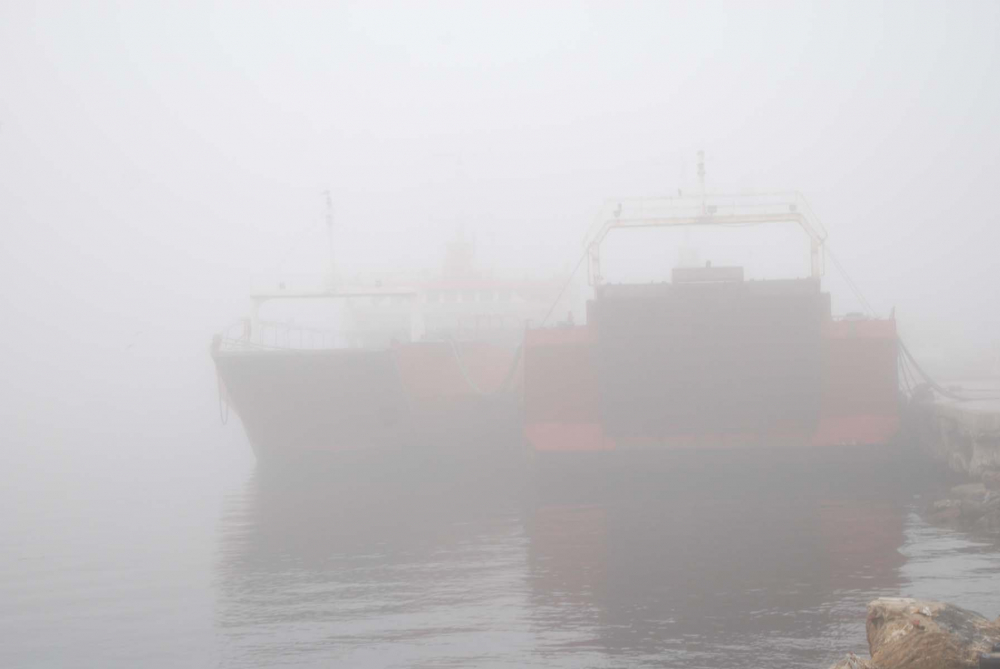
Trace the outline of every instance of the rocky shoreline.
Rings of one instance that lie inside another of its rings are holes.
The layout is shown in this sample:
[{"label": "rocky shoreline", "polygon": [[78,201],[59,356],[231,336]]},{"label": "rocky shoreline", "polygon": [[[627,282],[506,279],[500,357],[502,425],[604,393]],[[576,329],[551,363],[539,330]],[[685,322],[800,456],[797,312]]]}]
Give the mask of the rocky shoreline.
[{"label": "rocky shoreline", "polygon": [[1000,478],[995,485],[984,482],[965,483],[952,488],[946,497],[933,501],[926,510],[925,517],[929,523],[940,526],[949,526],[977,532],[1000,532]]},{"label": "rocky shoreline", "polygon": [[[918,458],[937,462],[943,473],[965,481],[934,497],[924,508],[924,518],[929,524],[978,533],[1000,533],[1000,401],[952,402],[938,398],[928,397],[910,404],[906,412],[907,438],[917,448]],[[878,598],[867,606],[866,630],[870,659],[851,654],[832,665],[832,669],[1000,669],[1000,618],[991,620],[977,613],[941,602],[904,598]]]},{"label": "rocky shoreline", "polygon": [[938,602],[905,598],[882,598],[872,601],[867,608],[866,629],[871,659],[865,659],[852,654],[833,665],[830,669],[967,669],[1000,667],[1000,652],[994,652],[994,647],[1000,645],[1000,618],[992,621],[979,614],[951,605]]},{"label": "rocky shoreline", "polygon": [[[957,401],[935,396],[928,392],[914,398],[905,411],[906,437],[923,457],[943,465],[942,469],[967,481],[951,488],[945,495],[936,497],[925,509],[924,517],[931,524],[981,532],[1000,532],[1000,400],[988,399]],[[1000,395],[996,382],[985,385],[994,395]]]},{"label": "rocky shoreline", "polygon": [[964,394],[944,397],[925,388],[922,392],[915,392],[904,410],[904,421],[910,437],[925,455],[944,464],[951,470],[977,480],[1000,475],[1000,379],[992,381],[984,381],[966,388],[954,385],[955,392]]}]

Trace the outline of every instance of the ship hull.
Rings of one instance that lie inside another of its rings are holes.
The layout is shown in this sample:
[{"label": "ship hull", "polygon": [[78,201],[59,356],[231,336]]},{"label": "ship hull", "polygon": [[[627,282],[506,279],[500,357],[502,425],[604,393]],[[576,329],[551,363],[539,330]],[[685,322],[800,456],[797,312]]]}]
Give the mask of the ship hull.
[{"label": "ship hull", "polygon": [[887,446],[900,430],[896,332],[894,320],[833,320],[828,298],[812,280],[704,285],[619,287],[605,291],[588,305],[587,325],[527,330],[522,349],[485,342],[430,342],[399,344],[380,350],[345,349],[321,350],[212,349],[225,397],[241,419],[259,461],[294,461],[332,453],[390,453],[454,462],[483,461],[494,454],[520,455],[522,445],[539,455],[588,452],[751,451]]},{"label": "ship hull", "polygon": [[454,460],[481,457],[518,442],[520,423],[517,389],[518,355],[507,347],[478,344],[427,343],[399,345],[382,350],[212,350],[225,399],[240,418],[259,462],[310,462],[325,456],[349,457],[364,454],[446,455]]},{"label": "ship hull", "polygon": [[798,281],[695,285],[620,286],[589,303],[587,325],[528,331],[525,348],[525,436],[531,448],[538,453],[789,448],[889,444],[899,429],[895,323],[891,320],[834,321],[829,314],[829,299],[813,281]]}]

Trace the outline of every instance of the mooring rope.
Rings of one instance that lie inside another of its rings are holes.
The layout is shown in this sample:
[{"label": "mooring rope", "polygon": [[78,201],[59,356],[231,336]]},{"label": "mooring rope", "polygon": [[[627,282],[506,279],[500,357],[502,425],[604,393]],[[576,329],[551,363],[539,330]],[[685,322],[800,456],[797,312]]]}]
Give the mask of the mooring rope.
[{"label": "mooring rope", "polygon": [[[961,402],[991,399],[1000,399],[998,395],[985,395],[977,397],[972,397],[961,395],[950,390],[935,381],[919,364],[906,346],[901,337],[897,335],[897,342],[899,346],[898,360],[906,390],[911,395],[916,390],[918,374],[923,379],[927,386],[946,398]],[[826,253],[851,290],[858,301],[871,317],[876,317],[876,313],[859,287],[829,247],[825,245]],[[963,389],[966,393],[969,389]]]},{"label": "mooring rope", "polygon": [[828,244],[824,244],[824,249],[826,254],[833,263],[835,268],[839,272],[862,307],[870,316],[875,316],[876,312],[866,298],[860,288],[850,275],[830,248]]},{"label": "mooring rope", "polygon": [[900,372],[900,378],[904,393],[908,396],[912,397],[915,386],[907,365],[907,363],[900,350],[897,348],[897,365]]},{"label": "mooring rope", "polygon": [[971,397],[957,394],[938,383],[922,368],[910,352],[901,338],[897,336],[897,342],[904,360],[907,364],[912,365],[914,370],[922,377],[927,385],[936,392],[949,399],[962,402],[982,400],[989,400],[1000,399],[1000,395],[987,395],[976,397]]},{"label": "mooring rope", "polygon": [[583,261],[587,256],[589,252],[589,246],[588,246],[578,260],[566,281],[561,288],[545,316],[540,323],[539,327],[543,327],[553,312],[567,289],[571,283]]},{"label": "mooring rope", "polygon": [[524,346],[523,338],[515,351],[515,354],[509,369],[501,386],[497,393],[498,394],[507,390],[511,385],[514,378],[521,358],[523,354]]}]

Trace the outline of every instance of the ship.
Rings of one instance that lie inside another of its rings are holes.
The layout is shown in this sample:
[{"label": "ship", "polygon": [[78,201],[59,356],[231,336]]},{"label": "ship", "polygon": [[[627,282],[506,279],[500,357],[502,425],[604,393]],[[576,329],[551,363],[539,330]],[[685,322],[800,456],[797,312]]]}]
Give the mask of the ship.
[{"label": "ship", "polygon": [[447,245],[443,266],[438,271],[410,274],[383,272],[337,281],[316,289],[296,289],[284,282],[252,294],[250,314],[213,338],[210,351],[217,372],[223,417],[231,408],[240,419],[258,462],[315,462],[315,456],[343,453],[434,454],[451,460],[480,459],[521,443],[523,380],[523,343],[525,327],[542,322],[557,302],[563,278],[499,277],[476,267],[474,243],[460,237]]},{"label": "ship", "polygon": [[[251,315],[214,339],[210,350],[219,378],[221,408],[231,407],[240,418],[258,460],[289,462],[313,455],[350,452],[425,455],[433,462],[482,461],[499,451],[536,461],[586,453],[719,453],[731,460],[778,448],[791,453],[889,452],[900,434],[899,345],[894,315],[835,314],[824,281],[827,233],[800,193],[708,194],[703,184],[697,195],[609,200],[600,212],[575,270],[542,280],[498,278],[475,267],[473,244],[459,239],[448,246],[444,267],[435,273],[407,277],[385,274],[304,291],[284,285],[251,295]],[[609,235],[644,228],[723,231],[765,225],[792,226],[800,230],[808,253],[808,274],[783,278],[749,277],[743,266],[701,264],[679,257],[666,280],[638,283],[608,282],[602,268],[602,246]],[[333,327],[318,330],[292,318],[266,317],[277,305],[324,304]],[[574,320],[574,276],[585,261],[590,290],[583,317]],[[552,313],[570,314],[561,322],[548,324]]]},{"label": "ship", "polygon": [[[606,203],[584,255],[593,292],[581,324],[528,329],[524,338],[524,435],[531,452],[542,458],[561,458],[561,454],[634,452],[684,453],[714,451],[730,457],[781,448],[800,453],[876,447],[894,443],[900,424],[897,332],[894,316],[882,318],[858,313],[835,316],[823,284],[826,232],[800,193],[710,194],[703,192],[688,196],[618,199]],[[752,281],[741,266],[674,265],[669,280],[649,283],[611,283],[603,276],[601,248],[607,236],[641,228],[720,229],[762,225],[782,225],[799,227],[809,250],[809,276]]]}]

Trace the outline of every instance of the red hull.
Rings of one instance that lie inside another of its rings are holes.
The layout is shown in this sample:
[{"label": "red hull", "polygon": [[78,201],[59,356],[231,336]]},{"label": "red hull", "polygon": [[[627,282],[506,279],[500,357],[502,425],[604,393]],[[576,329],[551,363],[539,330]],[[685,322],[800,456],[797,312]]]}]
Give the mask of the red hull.
[{"label": "red hull", "polygon": [[[617,319],[610,328],[594,316],[604,307],[591,303],[588,325],[528,331],[525,346],[525,435],[530,447],[539,452],[575,452],[627,450],[728,449],[887,444],[899,430],[896,329],[894,320],[835,321],[829,317],[822,293],[804,300],[795,286],[796,300],[783,304],[770,295],[759,313],[744,303],[724,303],[726,318],[713,322],[703,294],[697,303],[684,293],[659,322],[646,316],[649,306],[632,299],[627,309],[606,309]],[[625,345],[609,344],[601,338],[619,337]]]}]

